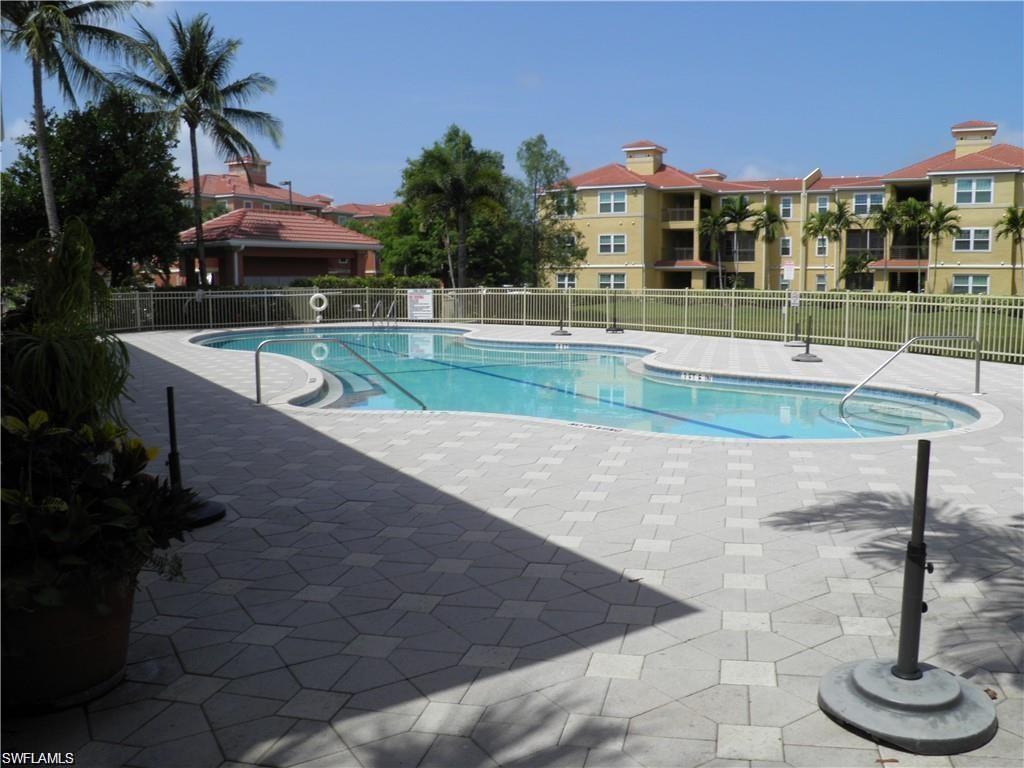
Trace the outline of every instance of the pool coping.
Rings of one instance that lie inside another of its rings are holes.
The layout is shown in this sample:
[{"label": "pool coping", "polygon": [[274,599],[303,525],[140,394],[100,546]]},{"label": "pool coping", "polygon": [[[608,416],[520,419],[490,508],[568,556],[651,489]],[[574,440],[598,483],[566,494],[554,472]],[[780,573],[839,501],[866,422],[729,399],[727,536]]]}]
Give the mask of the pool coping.
[{"label": "pool coping", "polygon": [[[781,374],[764,375],[678,365],[657,359],[670,351],[666,348],[648,343],[630,342],[607,343],[573,340],[555,342],[549,339],[513,340],[485,336],[488,329],[454,323],[428,323],[382,327],[362,321],[316,325],[273,326],[209,329],[183,338],[183,343],[217,352],[228,352],[253,355],[252,351],[220,349],[203,345],[202,341],[226,335],[293,329],[312,330],[374,329],[383,332],[446,331],[461,334],[466,340],[494,343],[511,346],[539,345],[562,349],[574,346],[615,350],[633,350],[646,353],[638,361],[654,375],[659,371],[682,375],[687,374],[740,382],[775,383],[785,385],[816,385],[843,388],[854,387],[856,382],[826,378],[808,379]],[[755,438],[681,435],[623,428],[523,415],[470,411],[428,410],[429,414],[463,414],[524,420],[549,424],[560,424],[576,428],[668,439],[693,439],[717,441],[748,441],[781,443],[890,442],[925,438],[940,439],[989,429],[1003,422],[1004,414],[1000,407],[981,399],[985,394],[967,396],[896,385],[871,386],[865,391],[912,396],[916,398],[944,401],[977,414],[977,420],[970,424],[942,431],[880,437],[841,438]],[[286,393],[264,401],[262,405],[310,410],[305,404],[323,391],[327,384],[324,370],[296,358],[279,353],[263,352],[298,365],[308,375],[306,384]],[[361,409],[362,414],[395,414],[394,410]],[[541,332],[549,326],[525,326]],[[421,411],[401,411],[405,413],[425,413]]]}]

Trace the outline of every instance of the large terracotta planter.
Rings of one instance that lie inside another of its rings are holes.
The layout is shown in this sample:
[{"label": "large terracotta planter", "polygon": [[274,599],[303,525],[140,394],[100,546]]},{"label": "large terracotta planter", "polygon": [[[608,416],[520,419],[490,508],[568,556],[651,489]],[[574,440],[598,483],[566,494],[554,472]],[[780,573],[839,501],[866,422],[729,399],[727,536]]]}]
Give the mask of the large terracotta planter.
[{"label": "large terracotta planter", "polygon": [[62,607],[38,609],[32,612],[4,610],[2,628],[2,684],[4,711],[8,713],[31,713],[66,708],[95,698],[107,692],[121,681],[125,672],[132,605],[134,596],[134,580],[125,580],[109,588],[107,602],[113,610],[107,615],[98,615],[91,597],[84,595],[79,599],[69,599]]}]

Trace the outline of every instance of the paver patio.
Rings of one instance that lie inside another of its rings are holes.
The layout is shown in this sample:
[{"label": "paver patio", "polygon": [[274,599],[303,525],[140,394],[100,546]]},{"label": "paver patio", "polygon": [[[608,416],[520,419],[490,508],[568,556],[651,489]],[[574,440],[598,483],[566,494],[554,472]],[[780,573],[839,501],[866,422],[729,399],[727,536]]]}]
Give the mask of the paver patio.
[{"label": "paver patio", "polygon": [[[480,414],[317,411],[289,406],[255,406],[251,355],[188,345],[184,331],[125,335],[133,360],[131,423],[147,441],[167,449],[164,386],[175,386],[185,481],[230,508],[227,521],[199,530],[181,548],[188,580],[174,583],[144,578],[135,608],[127,681],[88,707],[4,724],[4,750],[75,751],[78,765],[201,768],[205,766],[695,766],[840,765],[1021,766],[1024,730],[1022,668],[1022,368],[985,363],[983,397],[1003,413],[995,427],[933,438],[928,546],[937,570],[927,578],[922,657],[994,692],[1001,728],[994,740],[971,755],[926,759],[874,744],[835,725],[815,706],[819,675],[845,660],[896,654],[902,564],[909,527],[915,440],[845,442],[710,440],[589,429],[551,422]],[[648,342],[666,350],[663,360],[709,370],[768,371],[854,382],[886,357],[887,352],[819,346],[824,364],[800,367],[780,343],[626,332],[612,343]],[[960,395],[971,392],[971,362],[914,355],[901,358],[879,381]],[[270,354],[264,360],[264,391],[276,396],[308,382],[305,368]],[[549,339],[550,329],[502,326],[477,329],[486,338]],[[607,340],[601,330],[576,330],[572,340]]]}]

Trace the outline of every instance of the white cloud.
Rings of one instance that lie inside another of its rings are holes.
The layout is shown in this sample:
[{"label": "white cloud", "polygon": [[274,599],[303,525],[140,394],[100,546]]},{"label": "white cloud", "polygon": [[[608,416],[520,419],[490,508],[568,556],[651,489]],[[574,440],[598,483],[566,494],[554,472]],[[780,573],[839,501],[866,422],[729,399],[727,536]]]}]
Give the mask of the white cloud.
[{"label": "white cloud", "polygon": [[[217,153],[212,142],[201,130],[197,135],[197,150],[200,173],[217,173],[224,172],[224,162]],[[173,154],[178,173],[185,179],[190,179],[192,175],[192,164],[188,128],[182,121],[179,126],[178,136],[179,142]]]},{"label": "white cloud", "polygon": [[739,172],[736,180],[751,179],[765,179],[774,178],[779,175],[769,166],[754,163],[744,165]]},{"label": "white cloud", "polygon": [[4,128],[4,141],[13,141],[30,133],[32,129],[31,122],[28,118],[20,117],[15,120],[9,125]]}]

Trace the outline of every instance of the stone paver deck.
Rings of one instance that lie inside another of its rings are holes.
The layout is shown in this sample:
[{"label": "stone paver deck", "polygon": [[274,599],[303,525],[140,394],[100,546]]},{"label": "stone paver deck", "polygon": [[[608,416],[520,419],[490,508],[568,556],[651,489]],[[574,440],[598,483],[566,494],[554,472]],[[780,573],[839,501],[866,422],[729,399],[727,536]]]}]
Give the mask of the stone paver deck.
[{"label": "stone paver deck", "polygon": [[[996,427],[933,439],[928,545],[937,570],[927,581],[922,659],[967,677],[994,693],[1002,727],[993,741],[972,754],[926,759],[876,745],[833,724],[815,706],[819,675],[845,660],[896,655],[903,557],[910,516],[915,441],[810,442],[711,440],[597,431],[551,422],[475,414],[350,412],[253,405],[251,355],[189,346],[186,332],[128,334],[133,363],[131,423],[147,441],[166,448],[164,386],[175,385],[185,482],[230,507],[228,520],[197,532],[182,548],[188,580],[176,584],[145,578],[135,609],[127,681],[88,707],[4,724],[4,750],[75,751],[78,765],[203,768],[207,766],[539,766],[1021,766],[1022,737],[1021,367],[984,364],[983,390],[1004,417]],[[780,343],[576,330],[574,341],[646,342],[665,349],[665,361],[702,369],[784,373],[854,381],[884,358],[884,351],[821,347],[822,365],[796,367]],[[971,391],[968,361],[907,355],[879,380],[964,396]],[[306,369],[269,355],[263,372],[266,391],[279,394],[308,381]],[[549,339],[550,328],[484,327],[486,337]]]}]

